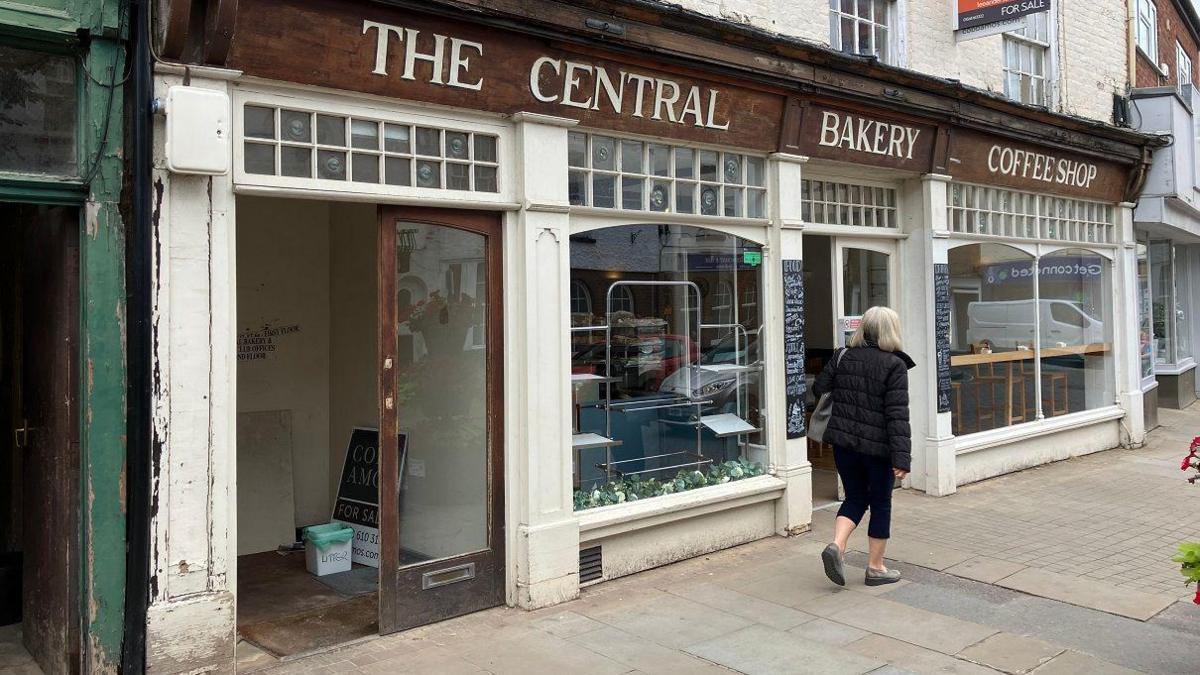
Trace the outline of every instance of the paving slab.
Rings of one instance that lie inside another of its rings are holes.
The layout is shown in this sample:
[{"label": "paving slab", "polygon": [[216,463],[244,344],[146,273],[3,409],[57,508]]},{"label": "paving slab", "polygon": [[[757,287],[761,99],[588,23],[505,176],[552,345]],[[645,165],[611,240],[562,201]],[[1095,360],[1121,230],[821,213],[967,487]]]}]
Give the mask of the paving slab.
[{"label": "paving slab", "polygon": [[561,638],[567,638],[606,627],[606,625],[596,620],[573,611],[561,611],[533,620],[530,625],[536,628]]},{"label": "paving slab", "polygon": [[1122,667],[1085,654],[1073,651],[1066,651],[1032,672],[1036,675],[1137,675],[1143,672]]},{"label": "paving slab", "polygon": [[826,675],[858,675],[875,670],[886,665],[883,661],[850,651],[840,649],[760,625],[754,625],[733,633],[692,645],[685,651],[747,675],[803,674]]},{"label": "paving slab", "polygon": [[[485,639],[478,641],[458,653],[462,659],[488,672],[498,675],[560,675],[564,673],[584,673],[600,675],[622,675],[629,671],[630,667],[573,643],[541,631],[530,631],[528,636],[518,639]],[[440,672],[435,669],[426,672]]]},{"label": "paving slab", "polygon": [[[413,674],[437,673],[441,675],[477,675],[486,671],[474,664],[462,658],[449,649],[438,647],[423,650],[382,660],[357,668],[357,672],[367,675],[384,675],[392,673]],[[328,665],[328,672],[333,673],[353,671],[340,665]]]},{"label": "paving slab", "polygon": [[918,673],[936,673],[940,675],[997,675],[997,671],[944,654],[881,635],[870,635],[849,645],[847,649],[887,661],[892,666]]},{"label": "paving slab", "polygon": [[817,618],[812,621],[800,625],[789,630],[790,634],[799,636],[811,640],[835,646],[844,646],[862,638],[866,636],[866,632],[848,625],[839,623],[823,618]]},{"label": "paving slab", "polygon": [[694,673],[698,675],[729,675],[727,669],[700,658],[668,648],[656,643],[611,627],[604,628],[574,636],[568,641],[639,671],[655,674]]},{"label": "paving slab", "polygon": [[953,575],[985,583],[993,584],[1024,569],[1025,565],[1011,561],[983,556],[977,556],[943,570]]},{"label": "paving slab", "polygon": [[1095,581],[1035,568],[1028,568],[998,581],[997,585],[1034,595],[1131,618],[1146,621],[1176,602],[1177,597],[1116,587]]},{"label": "paving slab", "polygon": [[607,608],[597,612],[587,609],[580,610],[592,618],[626,632],[638,635],[657,643],[677,649],[723,635],[727,635],[750,625],[750,621],[721,610],[670,594],[659,592],[651,596],[630,604]]},{"label": "paving slab", "polygon": [[1030,637],[1001,632],[965,649],[956,655],[960,658],[993,668],[1012,675],[1022,675],[1044,664],[1065,651],[1064,649]]},{"label": "paving slab", "polygon": [[[959,564],[975,556],[975,554],[926,541],[898,535],[888,541],[885,558],[917,565],[940,571]],[[865,542],[860,544],[851,544],[851,549],[867,554],[867,546]]]},{"label": "paving slab", "polygon": [[669,593],[727,612],[736,616],[780,630],[787,630],[813,620],[815,616],[790,607],[756,597],[710,582],[684,584],[665,590]]},{"label": "paving slab", "polygon": [[947,654],[952,655],[998,632],[993,628],[916,608],[881,598],[868,597],[866,602],[833,614],[830,618],[866,631],[891,637]]}]

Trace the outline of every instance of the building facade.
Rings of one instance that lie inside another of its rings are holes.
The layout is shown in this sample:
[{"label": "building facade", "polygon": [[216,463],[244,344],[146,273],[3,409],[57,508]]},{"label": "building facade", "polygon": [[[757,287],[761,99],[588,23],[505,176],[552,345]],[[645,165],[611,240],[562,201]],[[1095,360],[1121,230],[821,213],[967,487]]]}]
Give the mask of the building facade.
[{"label": "building facade", "polygon": [[1184,408],[1196,400],[1196,284],[1200,282],[1200,248],[1195,247],[1200,233],[1200,159],[1196,151],[1200,137],[1193,93],[1198,79],[1193,67],[1200,43],[1200,24],[1194,6],[1186,2],[1137,0],[1133,3],[1136,20],[1130,31],[1135,53],[1130,64],[1130,79],[1134,84],[1129,117],[1137,129],[1170,139],[1170,145],[1158,151],[1135,215],[1139,269],[1138,280],[1142,306],[1140,318],[1143,341],[1141,366],[1146,399],[1169,408]]},{"label": "building facade", "polygon": [[[917,368],[911,372],[914,488],[942,496],[967,483],[1037,464],[1142,441],[1145,430],[1138,330],[1133,204],[1158,139],[1105,124],[1113,109],[1108,66],[1043,85],[1017,72],[1014,86],[1056,97],[1050,108],[1016,104],[999,94],[1005,78],[967,68],[966,44],[1002,59],[1003,34],[958,46],[968,87],[763,30],[827,41],[813,20],[699,4],[702,13],[649,2],[440,3],[243,0],[212,4],[208,28],[161,16],[154,87],[164,113],[155,121],[154,435],[151,589],[145,639],[150,672],[230,668],[239,638],[282,656],[503,603],[532,609],[577,597],[580,587],[763,537],[804,532],[815,508],[838,498],[827,449],[805,439],[811,380],[872,304],[896,306]],[[332,519],[354,526],[355,585],[331,586],[304,573],[304,557],[288,552],[299,528]],[[954,40],[948,16],[941,36],[903,32],[904,59],[917,62],[916,42]],[[1026,24],[1038,41],[1040,27],[1087,20],[1064,9]],[[874,3],[911,16],[918,3]]]},{"label": "building facade", "polygon": [[[123,185],[123,113],[129,27],[126,2],[106,1],[21,0],[0,6],[0,509],[0,592],[4,596],[3,624],[21,622],[19,635],[31,659],[46,672],[116,672],[122,661],[126,572],[125,461],[126,423],[125,225],[120,209]],[[21,648],[5,644],[5,653],[18,654]]]}]

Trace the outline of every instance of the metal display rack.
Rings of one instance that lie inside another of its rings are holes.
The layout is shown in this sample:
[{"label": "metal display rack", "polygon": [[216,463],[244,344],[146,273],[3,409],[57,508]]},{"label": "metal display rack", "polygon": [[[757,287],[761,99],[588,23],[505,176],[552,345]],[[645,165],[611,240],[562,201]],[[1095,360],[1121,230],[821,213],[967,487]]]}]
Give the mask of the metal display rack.
[{"label": "metal display rack", "polygon": [[[744,364],[743,345],[748,345],[748,333],[741,324],[705,324],[701,322],[701,293],[697,284],[690,281],[615,281],[607,290],[604,325],[571,327],[572,333],[605,331],[604,375],[585,373],[572,374],[572,385],[577,388],[584,384],[597,383],[605,392],[596,406],[605,412],[605,433],[580,432],[578,415],[574,420],[572,445],[575,455],[576,487],[579,483],[582,450],[606,448],[605,461],[594,466],[605,473],[606,480],[687,468],[698,469],[714,461],[702,453],[703,433],[706,428],[717,438],[743,437],[761,430],[744,420],[742,377],[747,373],[762,369],[760,364]],[[684,391],[689,393],[613,401],[612,385],[623,380],[613,373],[612,340],[614,330],[628,327],[615,325],[612,319],[614,290],[622,286],[637,287],[678,288],[695,297],[695,304],[684,302],[685,326],[691,322],[690,314],[695,314],[696,340],[700,341],[704,330],[729,330],[735,335],[734,363],[700,365],[700,350],[687,349],[687,362],[679,367],[685,372]],[[659,424],[694,427],[696,448],[615,461],[612,449],[623,442],[612,437],[613,416],[646,411],[694,407],[690,420],[658,419]],[[697,397],[692,375],[697,372],[735,374],[735,413],[703,414],[703,407],[714,402],[709,398]],[[660,465],[652,468],[633,468],[649,460],[657,460]]]}]

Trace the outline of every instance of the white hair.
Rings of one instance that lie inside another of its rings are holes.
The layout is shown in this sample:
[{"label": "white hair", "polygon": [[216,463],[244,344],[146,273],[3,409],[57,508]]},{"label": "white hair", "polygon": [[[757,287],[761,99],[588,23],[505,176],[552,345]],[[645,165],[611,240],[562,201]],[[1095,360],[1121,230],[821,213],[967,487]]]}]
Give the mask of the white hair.
[{"label": "white hair", "polygon": [[857,329],[846,342],[848,347],[877,346],[881,351],[893,352],[902,350],[902,344],[899,315],[891,308],[884,306],[875,306],[866,310]]}]

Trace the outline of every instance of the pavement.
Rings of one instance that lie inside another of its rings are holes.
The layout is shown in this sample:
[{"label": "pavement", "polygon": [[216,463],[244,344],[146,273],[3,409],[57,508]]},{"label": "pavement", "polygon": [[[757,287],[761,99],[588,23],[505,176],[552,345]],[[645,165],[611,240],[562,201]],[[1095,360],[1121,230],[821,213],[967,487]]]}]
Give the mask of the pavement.
[{"label": "pavement", "polygon": [[239,644],[239,671],[311,673],[615,673],[898,673],[1023,674],[1196,673],[1200,613],[1171,558],[1179,541],[1200,539],[1200,488],[1188,485],[1177,465],[1193,435],[1200,432],[1200,408],[1160,412],[1162,424],[1142,450],[1112,450],[981,482],[942,499],[904,490],[896,494],[888,558],[906,577],[899,585],[869,588],[861,584],[865,539],[857,532],[847,555],[848,587],[838,589],[824,577],[818,555],[830,536],[834,511],[816,512],[812,532],[795,537],[769,539],[585,588],[578,600],[532,612],[503,607],[393,635],[372,638],[316,655],[280,663],[247,643]]}]

